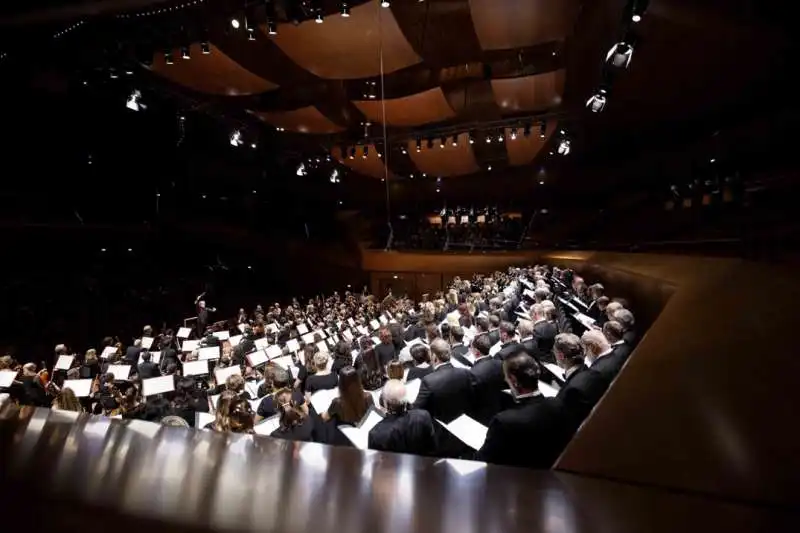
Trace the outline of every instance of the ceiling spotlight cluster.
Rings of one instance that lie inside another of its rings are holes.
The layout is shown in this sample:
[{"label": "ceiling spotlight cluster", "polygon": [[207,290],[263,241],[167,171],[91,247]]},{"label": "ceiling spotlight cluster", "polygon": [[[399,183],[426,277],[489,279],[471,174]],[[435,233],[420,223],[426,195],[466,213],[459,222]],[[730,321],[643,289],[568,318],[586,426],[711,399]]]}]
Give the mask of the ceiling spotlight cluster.
[{"label": "ceiling spotlight cluster", "polygon": [[196,6],[201,4],[206,0],[194,0],[190,1],[180,2],[168,7],[134,13],[128,13],[116,15],[116,18],[121,19],[126,19],[153,16],[178,11]]},{"label": "ceiling spotlight cluster", "polygon": [[641,21],[647,7],[648,0],[628,0],[624,13],[621,28],[621,39],[611,47],[606,55],[603,67],[601,84],[587,100],[585,104],[587,109],[594,113],[601,113],[606,107],[610,90],[614,76],[620,71],[629,68],[636,45],[636,34],[634,30],[635,24]]}]

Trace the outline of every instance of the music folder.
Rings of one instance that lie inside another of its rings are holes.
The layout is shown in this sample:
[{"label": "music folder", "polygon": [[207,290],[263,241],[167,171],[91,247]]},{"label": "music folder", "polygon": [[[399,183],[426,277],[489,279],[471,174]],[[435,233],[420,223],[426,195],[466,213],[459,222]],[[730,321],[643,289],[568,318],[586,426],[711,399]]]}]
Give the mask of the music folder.
[{"label": "music folder", "polygon": [[259,350],[245,355],[251,366],[255,368],[256,367],[268,363],[269,357],[264,350]]},{"label": "music folder", "polygon": [[472,448],[477,451],[481,449],[486,439],[488,427],[478,422],[466,415],[462,415],[449,423],[445,423],[438,419],[436,421],[457,438]]},{"label": "music folder", "polygon": [[66,380],[62,388],[70,388],[78,398],[87,397],[91,396],[91,389],[93,381],[92,379],[77,379],[73,380]]},{"label": "music folder", "polygon": [[315,392],[311,395],[310,400],[311,405],[313,406],[317,413],[321,415],[322,413],[327,412],[334,398],[339,397],[339,391],[337,387],[332,389],[326,389]]},{"label": "music folder", "polygon": [[405,384],[406,388],[406,403],[413,404],[418,396],[421,384],[421,379],[415,379]]},{"label": "music folder", "polygon": [[265,436],[269,436],[273,432],[279,428],[280,424],[279,420],[281,416],[277,414],[273,416],[266,419],[259,423],[254,425],[254,432],[259,435]]},{"label": "music folder", "polygon": [[61,355],[58,359],[54,368],[54,370],[69,370],[74,360],[74,356],[66,355]]},{"label": "music folder", "polygon": [[374,406],[371,406],[356,426],[344,425],[337,427],[353,444],[357,449],[364,450],[368,449],[368,436],[370,431],[380,422],[385,418]]},{"label": "music folder", "polygon": [[187,377],[194,376],[200,376],[204,375],[209,374],[209,368],[207,360],[202,360],[200,361],[191,361],[183,363],[183,375]]}]

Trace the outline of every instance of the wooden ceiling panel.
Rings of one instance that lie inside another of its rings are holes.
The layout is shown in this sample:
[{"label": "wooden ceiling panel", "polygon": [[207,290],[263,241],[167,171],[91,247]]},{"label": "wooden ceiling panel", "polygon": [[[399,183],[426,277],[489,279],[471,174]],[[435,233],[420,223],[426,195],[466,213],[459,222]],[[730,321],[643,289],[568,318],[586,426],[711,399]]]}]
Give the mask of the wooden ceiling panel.
[{"label": "wooden ceiling panel", "polygon": [[519,166],[531,163],[539,152],[546,144],[557,128],[557,123],[554,119],[547,122],[544,139],[541,138],[538,126],[533,128],[529,136],[525,138],[522,128],[517,128],[517,134],[516,139],[512,139],[511,128],[505,128],[505,144],[508,155],[509,164],[513,166]]},{"label": "wooden ceiling panel", "polygon": [[[383,158],[379,156],[374,144],[369,144],[367,156],[363,158],[363,146],[356,146],[354,156],[351,160],[348,153],[343,153],[341,147],[335,146],[331,152],[332,156],[344,165],[354,171],[367,176],[379,179],[383,179],[386,174],[386,168],[383,161]],[[389,173],[390,178],[394,176]],[[351,147],[347,147],[348,152]]]},{"label": "wooden ceiling panel", "polygon": [[320,112],[315,106],[308,106],[290,111],[260,112],[255,113],[261,119],[276,127],[284,128],[289,131],[311,134],[328,134],[335,133],[345,130],[341,126],[337,125]]},{"label": "wooden ceiling panel", "polygon": [[401,31],[390,9],[381,8],[379,0],[374,0],[360,6],[351,7],[351,17],[342,17],[336,13],[324,18],[324,23],[318,24],[313,20],[303,22],[298,25],[283,24],[278,27],[277,35],[270,37],[294,62],[321,78],[332,79],[355,79],[376,76],[381,73],[381,49],[383,53],[383,71],[388,74],[413,65],[422,61]]},{"label": "wooden ceiling panel", "polygon": [[421,150],[417,153],[415,140],[409,141],[407,148],[409,155],[418,169],[429,176],[434,177],[444,177],[465,175],[473,173],[479,170],[467,133],[463,133],[458,136],[458,146],[452,146],[451,137],[446,140],[444,147],[440,147],[440,140],[435,138],[432,148],[427,148],[427,143],[423,141]]},{"label": "wooden ceiling panel", "polygon": [[520,48],[550,41],[563,40],[569,33],[579,11],[579,0],[469,0],[472,12],[472,18],[476,33],[483,49],[492,50]]},{"label": "wooden ceiling panel", "polygon": [[492,80],[491,82],[496,101],[502,113],[506,114],[527,111],[541,111],[560,106],[564,87],[565,69],[551,72],[523,77]]},{"label": "wooden ceiling panel", "polygon": [[385,114],[387,126],[414,126],[443,121],[455,117],[455,113],[448,103],[441,89],[437,87],[432,89],[406,97],[384,100],[366,100],[353,102],[360,111],[373,123],[383,122],[383,106],[385,103]]},{"label": "wooden ceiling panel", "polygon": [[163,54],[155,54],[151,70],[175,83],[182,85],[196,91],[211,94],[231,96],[256,94],[265,92],[276,88],[276,84],[262,78],[245,69],[217,48],[211,44],[209,54],[202,54],[199,43],[191,44],[190,51],[191,59],[182,59],[180,49],[173,50],[173,65],[167,65]]}]

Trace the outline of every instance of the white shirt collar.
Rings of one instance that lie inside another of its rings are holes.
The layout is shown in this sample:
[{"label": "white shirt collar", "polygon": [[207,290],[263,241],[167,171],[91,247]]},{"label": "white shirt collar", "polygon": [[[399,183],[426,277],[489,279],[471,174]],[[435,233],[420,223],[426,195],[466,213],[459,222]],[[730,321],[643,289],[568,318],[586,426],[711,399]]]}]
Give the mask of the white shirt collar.
[{"label": "white shirt collar", "polygon": [[611,346],[617,346],[625,343],[625,341],[624,340],[620,340],[616,342],[611,344]]},{"label": "white shirt collar", "polygon": [[564,375],[565,379],[569,379],[568,378],[575,373],[580,369],[580,365],[575,365],[567,369],[566,368]]},{"label": "white shirt collar", "polygon": [[520,343],[524,342],[528,340],[532,340],[533,338],[533,336],[529,336],[519,340]]},{"label": "white shirt collar", "polygon": [[418,368],[429,368],[430,366],[430,364],[426,362],[424,362],[415,366]]},{"label": "white shirt collar", "polygon": [[514,396],[515,401],[519,401],[521,399],[539,396],[542,393],[538,390],[532,392]]},{"label": "white shirt collar", "polygon": [[606,356],[612,353],[613,352],[613,348],[610,348],[604,352],[600,354],[596,357],[596,360]]},{"label": "white shirt collar", "polygon": [[437,370],[441,367],[446,365],[450,365],[451,364],[448,360],[448,362],[441,363],[437,365],[433,365],[435,366],[433,368],[435,372]]},{"label": "white shirt collar", "polygon": [[539,323],[541,322],[545,322],[548,320],[545,318],[541,318],[535,321],[534,320],[534,325]]}]

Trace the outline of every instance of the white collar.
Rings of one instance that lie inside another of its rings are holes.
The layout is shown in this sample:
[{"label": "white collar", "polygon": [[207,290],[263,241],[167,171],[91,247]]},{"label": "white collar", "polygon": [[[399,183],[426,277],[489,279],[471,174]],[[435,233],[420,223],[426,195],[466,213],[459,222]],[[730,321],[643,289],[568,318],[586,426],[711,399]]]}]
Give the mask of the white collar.
[{"label": "white collar", "polygon": [[567,379],[575,373],[580,369],[580,365],[574,365],[568,369],[565,370],[564,374],[564,378]]},{"label": "white collar", "polygon": [[447,365],[451,365],[451,364],[448,360],[448,362],[441,363],[437,365],[433,365],[435,366],[433,368],[435,372],[437,370],[443,366]]},{"label": "white collar", "polygon": [[429,368],[430,366],[430,364],[426,362],[424,362],[416,366],[416,368]]},{"label": "white collar", "polygon": [[539,396],[542,393],[538,390],[532,392],[514,396],[515,401],[519,401],[521,399]]},{"label": "white collar", "polygon": [[534,322],[534,325],[539,323],[542,322],[547,322],[547,319],[545,318],[540,318]]},{"label": "white collar", "polygon": [[617,346],[625,343],[625,341],[624,340],[620,340],[616,342],[611,344],[611,346]]},{"label": "white collar", "polygon": [[533,336],[529,336],[519,340],[520,343],[524,342],[528,340],[532,340],[533,338]]},{"label": "white collar", "polygon": [[463,344],[462,342],[458,342],[453,344],[452,343],[451,348],[453,348],[457,346],[463,346]]}]

